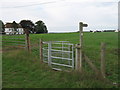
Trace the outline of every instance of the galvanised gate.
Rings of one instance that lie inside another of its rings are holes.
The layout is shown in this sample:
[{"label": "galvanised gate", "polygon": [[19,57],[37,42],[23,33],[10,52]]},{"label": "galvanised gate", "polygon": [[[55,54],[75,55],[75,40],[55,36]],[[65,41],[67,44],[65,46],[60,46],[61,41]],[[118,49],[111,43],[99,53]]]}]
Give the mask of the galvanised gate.
[{"label": "galvanised gate", "polygon": [[72,44],[67,41],[50,41],[48,42],[43,42],[43,48],[42,46],[43,56],[43,62],[48,63],[48,64],[52,69],[59,70],[64,70],[68,69],[68,70],[72,68],[73,70],[75,65],[74,64],[74,44]]}]

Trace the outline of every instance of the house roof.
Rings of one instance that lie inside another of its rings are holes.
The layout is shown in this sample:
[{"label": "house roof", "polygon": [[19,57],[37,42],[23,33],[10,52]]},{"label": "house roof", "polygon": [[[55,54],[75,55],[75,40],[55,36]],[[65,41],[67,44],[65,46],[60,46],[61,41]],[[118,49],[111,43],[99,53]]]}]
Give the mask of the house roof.
[{"label": "house roof", "polygon": [[[6,23],[5,26],[5,28],[14,28],[13,23]],[[20,24],[17,24],[18,29],[19,28],[23,28],[22,27]]]}]

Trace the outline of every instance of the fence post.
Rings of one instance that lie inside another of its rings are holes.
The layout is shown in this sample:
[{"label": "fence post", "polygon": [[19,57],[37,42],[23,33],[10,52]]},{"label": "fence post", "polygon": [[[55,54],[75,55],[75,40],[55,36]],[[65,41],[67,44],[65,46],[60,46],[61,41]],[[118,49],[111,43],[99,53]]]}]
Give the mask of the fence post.
[{"label": "fence post", "polygon": [[25,31],[26,36],[27,48],[30,53],[31,52],[30,49],[30,43],[29,32],[26,28]]},{"label": "fence post", "polygon": [[51,68],[51,42],[49,42],[48,45],[48,64]]},{"label": "fence post", "polygon": [[82,59],[82,53],[83,41],[83,23],[81,21],[79,24],[80,37],[80,49],[79,47],[78,51],[80,55],[80,73],[82,70],[82,61],[83,57]]},{"label": "fence post", "polygon": [[79,25],[80,38],[80,49],[77,50],[79,50],[78,53],[80,50],[80,72],[82,72],[82,64],[83,56],[82,58],[83,54],[83,27],[87,27],[88,25],[87,24],[83,24],[83,22],[80,22]]},{"label": "fence post", "polygon": [[105,78],[105,50],[106,46],[105,43],[101,43],[101,73],[104,78]]},{"label": "fence post", "polygon": [[43,62],[43,49],[42,51],[43,45],[42,40],[41,38],[39,43],[40,45],[40,62]]},{"label": "fence post", "polygon": [[76,46],[76,64],[75,65],[76,71],[81,71],[81,68],[82,64],[81,66],[80,55],[80,45],[78,43]]}]

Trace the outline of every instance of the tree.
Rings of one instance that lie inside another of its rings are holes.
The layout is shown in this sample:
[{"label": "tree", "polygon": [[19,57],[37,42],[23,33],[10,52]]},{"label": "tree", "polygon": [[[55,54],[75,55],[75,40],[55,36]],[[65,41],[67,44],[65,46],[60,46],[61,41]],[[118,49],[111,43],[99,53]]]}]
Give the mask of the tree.
[{"label": "tree", "polygon": [[4,23],[0,20],[0,32],[3,34],[5,34],[5,27]]},{"label": "tree", "polygon": [[28,51],[30,51],[30,42],[29,33],[33,33],[34,29],[34,23],[30,20],[24,20],[20,21],[20,23],[24,30],[25,31],[27,43]]},{"label": "tree", "polygon": [[47,27],[45,25],[44,28],[44,33],[48,33]]},{"label": "tree", "polygon": [[34,27],[35,27],[34,23],[30,20],[22,20],[21,19],[20,24],[23,28],[25,32],[28,31],[28,33],[34,33]]},{"label": "tree", "polygon": [[47,27],[46,26],[44,22],[40,20],[35,23],[36,25],[35,26],[35,30],[37,34],[42,33],[48,33]]},{"label": "tree", "polygon": [[18,25],[14,20],[12,24],[15,32],[13,33],[16,34],[18,26]]}]

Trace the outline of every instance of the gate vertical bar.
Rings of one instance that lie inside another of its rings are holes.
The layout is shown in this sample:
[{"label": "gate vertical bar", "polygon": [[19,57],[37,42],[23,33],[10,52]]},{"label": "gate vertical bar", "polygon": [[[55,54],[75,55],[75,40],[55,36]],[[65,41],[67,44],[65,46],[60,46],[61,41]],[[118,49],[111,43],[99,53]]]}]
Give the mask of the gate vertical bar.
[{"label": "gate vertical bar", "polygon": [[63,63],[63,47],[64,49],[63,45],[64,43],[62,41],[62,59],[61,63]]},{"label": "gate vertical bar", "polygon": [[48,45],[48,64],[51,68],[51,42],[49,42]]},{"label": "gate vertical bar", "polygon": [[[70,51],[70,46],[71,46],[68,42],[68,51]],[[68,53],[68,58],[70,58],[70,54],[72,53]],[[69,66],[70,64],[70,60],[68,60]]]},{"label": "gate vertical bar", "polygon": [[74,45],[72,45],[72,67],[74,70]]}]

